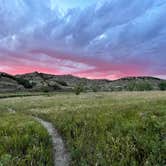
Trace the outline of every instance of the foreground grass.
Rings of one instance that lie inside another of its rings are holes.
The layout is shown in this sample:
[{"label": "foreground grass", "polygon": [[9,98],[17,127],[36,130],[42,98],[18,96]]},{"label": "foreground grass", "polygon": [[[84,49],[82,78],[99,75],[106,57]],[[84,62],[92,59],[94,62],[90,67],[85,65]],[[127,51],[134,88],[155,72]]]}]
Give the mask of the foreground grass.
[{"label": "foreground grass", "polygon": [[0,110],[4,111],[12,109],[21,112],[25,115],[33,115],[42,117],[44,119],[51,121],[65,138],[67,146],[70,151],[72,159],[71,165],[76,166],[92,166],[96,165],[100,166],[127,166],[149,166],[160,166],[165,165],[166,143],[166,92],[118,92],[116,93],[89,93],[78,96],[71,94],[57,94],[53,96],[41,96],[21,98],[3,99],[0,100]]},{"label": "foreground grass", "polygon": [[25,166],[29,165],[38,166],[42,166],[46,165],[46,162],[49,166],[53,165],[52,160],[52,154],[51,143],[50,138],[47,133],[43,128],[42,126],[41,126],[31,118],[27,116],[17,114],[13,113],[1,113],[0,120],[0,166]]}]

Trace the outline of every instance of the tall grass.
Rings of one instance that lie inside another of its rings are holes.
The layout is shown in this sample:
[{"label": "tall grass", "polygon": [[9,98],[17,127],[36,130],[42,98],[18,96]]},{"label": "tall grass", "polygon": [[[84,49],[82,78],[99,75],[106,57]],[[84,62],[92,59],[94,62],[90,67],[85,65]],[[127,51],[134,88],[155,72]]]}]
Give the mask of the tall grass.
[{"label": "tall grass", "polygon": [[12,113],[1,113],[0,120],[0,166],[25,166],[29,165],[36,166],[53,165],[52,158],[52,153],[51,140],[47,133],[43,128],[43,127],[28,116]]},{"label": "tall grass", "polygon": [[109,165],[118,166],[160,166],[165,165],[166,143],[166,92],[118,92],[116,93],[88,93],[77,96],[73,94],[61,94],[53,96],[41,96],[21,98],[3,99],[0,100],[0,110],[4,111],[10,108],[24,114],[24,116],[35,115],[52,122],[62,135],[71,154],[72,160],[70,165],[77,166],[111,166]]}]

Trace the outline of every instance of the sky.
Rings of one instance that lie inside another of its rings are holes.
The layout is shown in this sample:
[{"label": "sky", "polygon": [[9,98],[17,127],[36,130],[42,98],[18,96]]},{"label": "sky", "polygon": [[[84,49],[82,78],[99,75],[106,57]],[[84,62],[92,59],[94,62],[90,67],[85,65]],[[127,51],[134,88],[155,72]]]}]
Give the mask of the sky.
[{"label": "sky", "polygon": [[114,80],[122,77],[133,76],[153,76],[166,79],[166,0],[69,0],[0,0],[0,72],[4,72],[12,74],[19,74],[32,72],[36,71],[58,75],[67,74],[83,77],[99,79],[101,78]]}]

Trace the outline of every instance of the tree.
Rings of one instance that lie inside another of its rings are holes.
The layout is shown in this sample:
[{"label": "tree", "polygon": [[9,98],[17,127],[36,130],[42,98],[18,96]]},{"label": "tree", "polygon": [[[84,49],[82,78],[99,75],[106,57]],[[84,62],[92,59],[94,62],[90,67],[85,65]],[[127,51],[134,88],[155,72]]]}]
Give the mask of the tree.
[{"label": "tree", "polygon": [[74,88],[74,91],[76,95],[78,95],[85,90],[84,89],[84,88],[82,83],[77,84]]},{"label": "tree", "polygon": [[160,83],[159,86],[160,90],[166,90],[166,81],[165,83],[164,81]]}]

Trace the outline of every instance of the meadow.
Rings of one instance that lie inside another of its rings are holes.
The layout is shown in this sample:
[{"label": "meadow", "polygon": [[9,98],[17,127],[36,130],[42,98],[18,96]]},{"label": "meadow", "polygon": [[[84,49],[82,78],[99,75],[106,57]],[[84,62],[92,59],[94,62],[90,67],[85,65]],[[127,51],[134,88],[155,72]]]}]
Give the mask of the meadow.
[{"label": "meadow", "polygon": [[53,164],[52,159],[51,140],[46,131],[39,123],[34,120],[33,116],[37,116],[52,123],[58,130],[64,139],[71,156],[71,166],[157,166],[164,166],[166,163],[165,153],[166,155],[166,92],[155,91],[153,92],[111,92],[81,93],[79,96],[71,93],[59,93],[35,96],[22,96],[0,99],[0,166],[21,166],[27,165],[40,166],[45,165],[52,166]]}]

